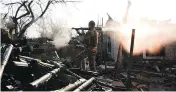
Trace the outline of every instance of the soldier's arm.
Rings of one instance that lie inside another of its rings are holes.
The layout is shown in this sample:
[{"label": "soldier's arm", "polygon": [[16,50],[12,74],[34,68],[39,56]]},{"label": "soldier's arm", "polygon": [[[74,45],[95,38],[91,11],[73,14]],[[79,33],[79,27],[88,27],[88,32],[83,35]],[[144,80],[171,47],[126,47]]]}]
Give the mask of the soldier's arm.
[{"label": "soldier's arm", "polygon": [[96,32],[97,34],[96,35],[97,39],[97,43],[96,41],[97,45],[98,45],[99,38],[98,40],[99,36],[99,34],[100,33]]},{"label": "soldier's arm", "polygon": [[95,41],[95,46],[99,45],[98,44],[98,40],[99,34],[96,30]]},{"label": "soldier's arm", "polygon": [[92,42],[94,42],[93,45],[95,47],[92,48],[92,52],[97,52],[98,40],[98,35],[99,35],[97,31],[95,31],[94,41]]}]

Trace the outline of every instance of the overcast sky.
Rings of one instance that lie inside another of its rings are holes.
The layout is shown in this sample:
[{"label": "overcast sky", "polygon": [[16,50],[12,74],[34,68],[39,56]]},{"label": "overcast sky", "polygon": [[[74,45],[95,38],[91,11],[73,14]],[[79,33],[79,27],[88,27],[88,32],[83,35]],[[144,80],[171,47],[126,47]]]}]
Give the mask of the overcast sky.
[{"label": "overcast sky", "polygon": [[[106,13],[108,13],[115,19],[119,21],[121,21],[125,13],[127,5],[127,0],[83,0],[83,2],[81,3],[75,3],[76,7],[76,9],[73,4],[68,4],[68,6],[65,11],[65,9],[64,9],[61,11],[65,12],[63,16],[67,15],[67,17],[71,19],[68,20],[74,22],[72,23],[79,26],[86,25],[87,27],[87,24],[84,24],[90,20],[97,20],[99,14],[99,17],[104,17],[104,19],[107,19],[107,17]],[[152,19],[163,20],[167,20],[169,19],[176,20],[176,11],[175,13],[176,5],[176,0],[131,0],[132,3],[129,12],[129,16],[132,18],[136,18],[147,17]],[[62,15],[59,10],[61,10],[62,9],[56,9],[53,11],[55,16],[59,16],[60,14]],[[64,7],[57,6],[58,7],[62,8]]]},{"label": "overcast sky", "polygon": [[[51,13],[49,17],[51,17],[55,19],[64,19],[70,23],[70,25],[79,26],[88,25],[84,22],[88,22],[90,20],[97,20],[99,14],[99,17],[104,17],[104,19],[107,19],[106,13],[108,13],[115,19],[121,21],[125,13],[127,5],[127,0],[79,0],[83,2],[71,3],[69,3],[65,6],[60,4],[56,4],[55,7],[51,7],[49,8],[53,11],[50,11]],[[166,20],[169,19],[176,20],[176,11],[175,13],[176,5],[176,0],[131,0],[132,4],[131,3],[130,11],[129,13],[130,17],[137,18],[142,17],[146,17],[154,19]],[[6,9],[5,10],[1,4],[0,5],[0,12],[7,12]],[[11,0],[3,0],[7,2]],[[12,0],[10,1],[14,1],[16,0]]]},{"label": "overcast sky", "polygon": [[[46,16],[51,18],[54,20],[59,21],[63,21],[67,22],[68,26],[73,27],[87,26],[87,24],[90,20],[94,20],[96,23],[99,15],[99,18],[104,17],[104,21],[107,20],[107,16],[106,13],[108,13],[112,16],[111,17],[118,21],[122,21],[122,19],[125,13],[128,2],[127,0],[81,0],[83,2],[71,3],[67,3],[67,5],[56,4],[55,6],[50,7],[49,16]],[[129,12],[129,14],[130,18],[134,19],[138,19],[142,17],[145,17],[153,19],[162,20],[166,20],[171,19],[172,21],[176,21],[176,11],[175,13],[176,5],[176,0],[130,0],[132,4],[131,5]],[[2,13],[7,12],[7,8],[6,10],[0,2],[0,13]],[[6,2],[10,1],[10,0],[2,0]],[[11,0],[12,1],[18,1],[16,0]],[[79,1],[79,0],[75,0],[75,1]]]}]

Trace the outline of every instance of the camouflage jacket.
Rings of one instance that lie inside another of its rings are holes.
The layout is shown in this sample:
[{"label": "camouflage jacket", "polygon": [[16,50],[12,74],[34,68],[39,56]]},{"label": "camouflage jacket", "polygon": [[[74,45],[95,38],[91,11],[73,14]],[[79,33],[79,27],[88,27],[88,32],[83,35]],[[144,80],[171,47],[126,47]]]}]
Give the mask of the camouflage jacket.
[{"label": "camouflage jacket", "polygon": [[86,34],[84,38],[84,42],[85,44],[88,48],[97,47],[98,43],[98,32],[95,30],[90,30],[92,31],[89,30]]}]

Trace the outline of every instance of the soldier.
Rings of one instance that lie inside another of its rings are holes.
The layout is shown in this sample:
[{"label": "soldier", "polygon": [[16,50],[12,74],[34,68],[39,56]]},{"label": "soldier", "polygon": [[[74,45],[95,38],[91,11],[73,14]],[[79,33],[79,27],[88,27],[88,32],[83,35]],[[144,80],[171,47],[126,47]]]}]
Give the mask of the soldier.
[{"label": "soldier", "polygon": [[98,39],[98,33],[95,29],[95,22],[94,21],[90,21],[88,25],[89,26],[89,30],[86,34],[84,38],[84,42],[87,47],[87,50],[89,62],[89,66],[91,71],[96,71],[96,65],[95,67],[96,61],[95,62],[96,58],[97,51]]}]

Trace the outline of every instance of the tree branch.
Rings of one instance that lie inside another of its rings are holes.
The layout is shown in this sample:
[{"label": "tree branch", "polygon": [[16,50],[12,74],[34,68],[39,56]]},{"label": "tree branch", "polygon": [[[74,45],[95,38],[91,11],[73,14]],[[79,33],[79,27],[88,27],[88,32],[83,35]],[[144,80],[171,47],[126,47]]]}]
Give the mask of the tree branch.
[{"label": "tree branch", "polygon": [[22,2],[22,3],[18,8],[16,12],[15,17],[16,18],[21,7],[24,6],[27,1],[26,1]]},{"label": "tree branch", "polygon": [[10,3],[4,4],[3,2],[3,4],[7,6],[9,5],[18,4],[22,4],[19,2],[13,2],[15,3]]},{"label": "tree branch", "polygon": [[[38,15],[38,17],[34,19],[33,17],[32,20],[23,27],[18,37],[19,38],[21,38],[24,34],[27,28],[29,27],[40,18],[44,15],[52,2],[53,1],[49,0],[47,3],[47,4],[44,10],[40,15],[39,17]],[[32,10],[31,9],[31,11],[32,11]]]},{"label": "tree branch", "polygon": [[4,19],[7,17],[8,13],[6,13],[3,18]]},{"label": "tree branch", "polygon": [[17,20],[22,18],[23,17],[24,17],[30,14],[30,13],[25,3],[23,6],[26,10],[26,13],[18,17]]},{"label": "tree branch", "polygon": [[41,4],[40,3],[42,2],[38,3],[40,2],[36,2],[39,6],[41,10],[42,13],[43,11]]},{"label": "tree branch", "polygon": [[53,2],[49,0],[44,10],[39,17],[39,18],[43,16],[51,3]]},{"label": "tree branch", "polygon": [[31,5],[33,1],[33,0],[28,4],[29,11],[31,14],[32,20],[34,20],[34,15],[32,10]]}]

